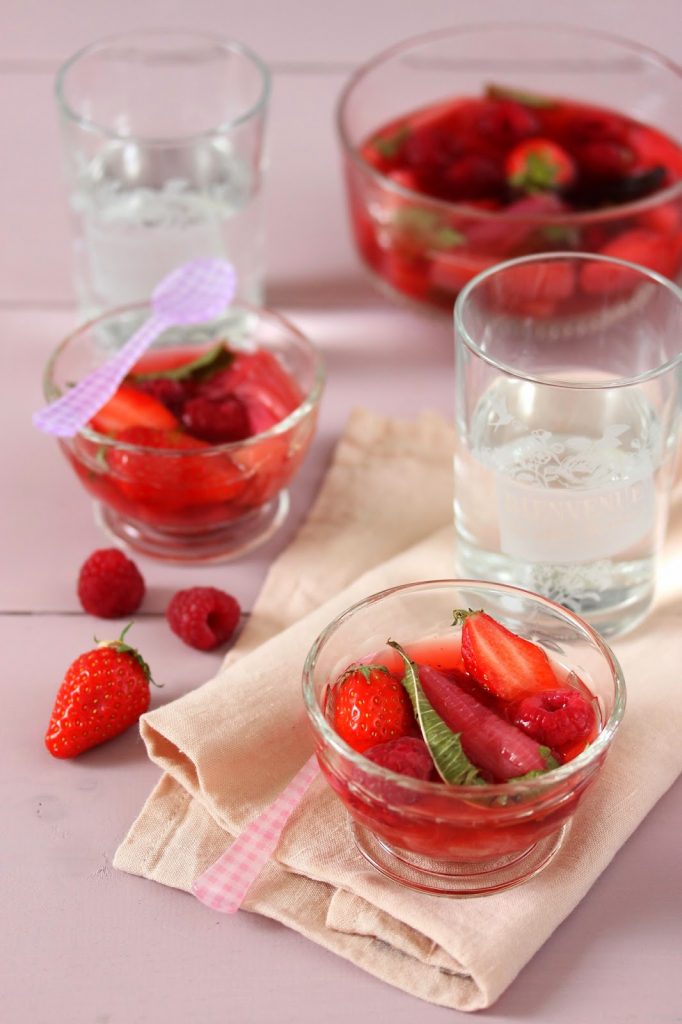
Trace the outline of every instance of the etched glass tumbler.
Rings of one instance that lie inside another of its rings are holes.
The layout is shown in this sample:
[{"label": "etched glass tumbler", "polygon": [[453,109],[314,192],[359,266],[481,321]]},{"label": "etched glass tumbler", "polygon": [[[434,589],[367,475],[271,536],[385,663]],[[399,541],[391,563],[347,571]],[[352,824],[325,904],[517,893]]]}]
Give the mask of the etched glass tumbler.
[{"label": "etched glass tumbler", "polygon": [[262,193],[264,124],[270,88],[270,72],[253,52],[236,41],[193,32],[149,31],[118,35],[92,44],[70,58],[57,73],[56,91],[74,232],[75,283],[82,314],[87,318],[109,309],[147,299],[157,281],[177,264],[199,257],[221,257],[232,261],[238,273],[238,299],[258,306],[263,299],[264,239]]},{"label": "etched glass tumbler", "polygon": [[644,617],[653,599],[657,567],[665,532],[679,447],[682,332],[682,291],[670,281],[639,266],[594,255],[567,252],[527,257],[501,264],[474,279],[461,293],[455,305],[457,446],[455,460],[455,511],[458,569],[463,575],[517,585],[541,594],[581,615],[605,636],[623,632]]}]

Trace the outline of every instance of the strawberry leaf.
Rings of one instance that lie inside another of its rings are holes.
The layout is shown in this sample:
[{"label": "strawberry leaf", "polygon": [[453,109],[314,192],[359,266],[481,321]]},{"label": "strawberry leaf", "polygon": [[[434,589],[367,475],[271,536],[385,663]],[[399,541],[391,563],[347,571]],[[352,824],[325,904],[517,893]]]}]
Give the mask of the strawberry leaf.
[{"label": "strawberry leaf", "polygon": [[407,656],[398,643],[389,640],[388,644],[399,654],[405,667],[402,684],[410,698],[421,731],[437,770],[442,779],[446,782],[455,785],[478,785],[485,784],[477,769],[469,760],[462,749],[460,734],[451,731],[431,705],[424,692],[420,682],[417,667]]}]

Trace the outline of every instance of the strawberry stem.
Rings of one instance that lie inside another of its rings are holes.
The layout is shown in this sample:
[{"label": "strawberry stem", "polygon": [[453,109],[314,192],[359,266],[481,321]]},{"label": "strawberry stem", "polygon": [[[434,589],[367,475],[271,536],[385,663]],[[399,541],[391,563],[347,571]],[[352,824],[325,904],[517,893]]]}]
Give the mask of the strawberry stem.
[{"label": "strawberry stem", "polygon": [[484,609],[472,609],[470,608],[466,610],[460,609],[453,610],[453,619],[452,626],[462,626],[466,620],[466,619],[475,614],[482,614]]},{"label": "strawberry stem", "polygon": [[163,684],[157,683],[152,676],[150,667],[138,650],[125,642],[125,637],[128,632],[134,623],[131,621],[122,631],[118,639],[107,641],[100,641],[95,637],[95,641],[100,648],[109,647],[121,653],[128,653],[138,662],[148,682],[158,688],[162,688]]}]

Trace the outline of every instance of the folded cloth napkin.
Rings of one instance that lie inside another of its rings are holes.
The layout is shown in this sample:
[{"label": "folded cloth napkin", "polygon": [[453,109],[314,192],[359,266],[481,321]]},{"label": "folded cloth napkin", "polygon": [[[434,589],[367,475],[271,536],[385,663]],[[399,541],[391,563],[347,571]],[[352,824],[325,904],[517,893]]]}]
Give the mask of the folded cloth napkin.
[{"label": "folded cloth napkin", "polygon": [[[427,415],[412,423],[380,419],[359,411],[353,416],[307,524],[272,569],[240,643],[213,681],[144,717],[140,727],[150,756],[165,772],[115,856],[115,867],[185,890],[229,846],[233,837],[272,800],[311,754],[312,743],[300,696],[302,661],[316,635],[341,609],[370,593],[398,583],[453,575],[454,538],[450,527],[452,430],[438,417]],[[446,900],[409,891],[372,870],[350,842],[345,810],[319,777],[288,823],[275,855],[248,895],[244,908],[284,923],[394,985],[425,1000],[464,1011],[491,1005],[557,926],[577,904],[637,825],[682,770],[681,717],[677,696],[680,657],[682,573],[666,573],[656,607],[643,625],[614,644],[628,683],[628,711],[601,776],[580,807],[566,842],[546,870],[525,885],[482,899]],[[678,514],[670,532],[668,558],[682,557],[682,515]],[[651,651],[656,651],[656,679],[651,674]]]}]

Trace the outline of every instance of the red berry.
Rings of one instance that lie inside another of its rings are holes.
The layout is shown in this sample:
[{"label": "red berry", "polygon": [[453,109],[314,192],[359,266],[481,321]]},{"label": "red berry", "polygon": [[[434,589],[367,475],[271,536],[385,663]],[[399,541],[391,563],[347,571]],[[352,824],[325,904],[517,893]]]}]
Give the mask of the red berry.
[{"label": "red berry", "polygon": [[475,154],[466,154],[452,163],[442,174],[442,183],[443,197],[452,201],[482,198],[497,194],[504,185],[504,175],[498,163],[488,157]]},{"label": "red berry", "polygon": [[500,303],[511,310],[525,310],[529,303],[551,304],[569,299],[573,294],[575,287],[575,269],[570,262],[558,259],[533,262],[508,267],[504,273],[493,279],[493,289],[495,296]]},{"label": "red berry", "polygon": [[377,764],[397,773],[424,780],[435,780],[437,776],[433,760],[426,744],[421,738],[409,736],[404,736],[399,738],[374,746],[365,751],[365,756]]},{"label": "red berry", "polygon": [[[656,271],[665,276],[673,277],[677,269],[677,256],[665,236],[649,230],[636,228],[624,232],[606,243],[600,250],[603,255],[640,265]],[[636,287],[642,280],[637,271],[606,262],[595,261],[585,263],[580,272],[580,284],[584,292],[590,295],[606,295]]]},{"label": "red berry", "polygon": [[626,175],[634,163],[634,152],[629,148],[616,141],[603,140],[590,142],[580,147],[576,154],[577,159],[581,172],[589,177],[604,178],[616,178]]},{"label": "red berry", "polygon": [[145,592],[144,579],[134,562],[117,548],[95,550],[81,567],[77,585],[77,592],[83,609],[90,614],[104,618],[116,618],[130,615],[136,611],[142,602]]},{"label": "red berry", "polygon": [[565,188],[574,181],[576,173],[575,165],[570,155],[560,146],[548,139],[535,138],[519,144],[507,156],[505,166],[507,180],[511,186],[527,192],[533,192]]},{"label": "red berry", "polygon": [[186,402],[182,411],[182,421],[189,434],[206,441],[219,444],[242,440],[250,434],[249,419],[244,404],[233,396],[227,396],[219,400],[212,400],[200,395]]},{"label": "red berry", "polygon": [[148,709],[150,700],[149,686],[150,670],[138,652],[124,642],[125,630],[119,640],[104,644],[79,656],[70,666],[58,691],[45,738],[45,744],[49,752],[56,758],[70,758],[123,732]]},{"label": "red berry", "polygon": [[240,605],[234,597],[216,588],[210,587],[194,587],[177,592],[170,601],[166,611],[166,618],[173,632],[190,646],[204,651],[212,650],[230,639],[236,630],[241,614]]},{"label": "red berry", "polygon": [[121,432],[116,439],[140,450],[129,450],[123,447],[114,447],[106,455],[114,483],[128,498],[142,504],[172,510],[207,504],[218,504],[235,499],[245,488],[243,472],[226,454],[218,453],[208,458],[209,444],[179,431],[165,431],[144,427],[131,427]]},{"label": "red berry", "polygon": [[92,428],[101,433],[113,436],[125,429],[138,426],[164,430],[172,430],[178,426],[178,421],[171,411],[157,398],[129,384],[121,384],[113,396],[96,414],[91,421]]},{"label": "red berry", "polygon": [[512,99],[490,100],[482,106],[478,119],[478,127],[482,134],[489,136],[498,144],[504,147],[513,145],[521,140],[538,134],[540,130],[539,120],[535,112],[528,107]]},{"label": "red berry", "polygon": [[355,750],[361,753],[372,747],[410,734],[415,731],[415,722],[409,698],[400,681],[382,665],[356,665],[347,670],[335,683],[330,693],[330,711],[334,728],[338,735]]},{"label": "red berry", "polygon": [[179,417],[186,397],[185,387],[181,381],[173,378],[159,376],[146,378],[136,378],[131,383],[136,389],[158,400],[175,415]]},{"label": "red berry", "polygon": [[502,700],[513,701],[533,693],[557,688],[557,679],[546,652],[537,645],[515,634],[484,612],[455,612],[455,622],[463,621],[461,648],[466,669],[479,685],[489,690]]},{"label": "red berry", "polygon": [[530,695],[522,700],[514,709],[513,721],[537,741],[553,749],[558,749],[588,738],[595,724],[595,714],[592,705],[579,691],[568,687]]}]

